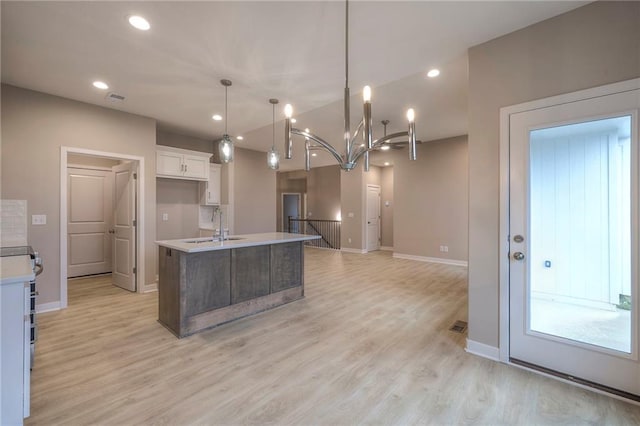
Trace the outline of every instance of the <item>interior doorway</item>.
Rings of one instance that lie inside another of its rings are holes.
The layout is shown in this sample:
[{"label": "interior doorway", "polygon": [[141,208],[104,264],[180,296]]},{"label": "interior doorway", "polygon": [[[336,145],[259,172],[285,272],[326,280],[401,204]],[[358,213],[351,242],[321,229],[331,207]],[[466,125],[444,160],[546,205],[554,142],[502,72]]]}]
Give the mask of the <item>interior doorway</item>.
[{"label": "interior doorway", "polygon": [[367,252],[372,251],[380,250],[380,213],[381,191],[380,186],[368,184],[367,187],[366,206],[367,218],[366,216],[367,224],[366,233],[367,239],[366,244]]},{"label": "interior doorway", "polygon": [[144,292],[144,263],[137,260],[144,258],[144,158],[131,155],[88,150],[78,148],[62,147],[61,154],[60,275],[61,308],[67,307],[67,279],[89,275],[111,273],[114,285],[133,292]]},{"label": "interior doorway", "polygon": [[282,226],[283,232],[299,232],[299,228],[297,224],[290,227],[289,218],[300,219],[302,211],[301,210],[301,193],[282,193],[282,198],[281,202],[282,206],[282,219],[283,221]]}]

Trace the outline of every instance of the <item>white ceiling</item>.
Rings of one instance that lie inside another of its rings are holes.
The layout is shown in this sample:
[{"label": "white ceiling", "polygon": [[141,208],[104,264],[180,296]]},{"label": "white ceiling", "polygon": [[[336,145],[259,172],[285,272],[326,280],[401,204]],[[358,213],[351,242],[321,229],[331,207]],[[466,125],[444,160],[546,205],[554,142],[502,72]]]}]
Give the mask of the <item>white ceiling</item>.
[{"label": "white ceiling", "polygon": [[[222,1],[205,2],[1,2],[2,81],[9,84],[155,118],[162,129],[213,140],[221,137],[225,123],[211,120],[213,113],[224,114],[224,89],[219,82],[223,77],[234,81],[229,90],[229,133],[246,137],[238,146],[266,151],[272,142],[272,111],[267,99],[276,97],[282,101],[277,111],[277,147],[282,145],[282,105],[292,102],[300,129],[306,127],[336,145],[341,145],[344,77],[344,3],[331,1],[261,2]],[[415,108],[418,139],[429,140],[467,133],[467,48],[586,4],[572,1],[444,2],[353,1],[350,5],[350,47],[349,82],[352,92],[352,124],[361,120],[360,93],[365,83],[373,87],[373,112],[376,135],[381,135],[380,119],[390,119],[389,133],[404,128],[404,112],[409,105]],[[127,97],[121,104],[105,100],[105,93],[91,86],[94,79],[108,82],[111,91]],[[145,33],[128,26],[127,16],[134,14],[144,15],[153,26]],[[302,168],[300,145],[295,159],[283,163],[284,170]],[[423,76],[429,67],[439,67],[443,74],[433,80]],[[328,164],[328,157],[319,156],[315,164]]]}]

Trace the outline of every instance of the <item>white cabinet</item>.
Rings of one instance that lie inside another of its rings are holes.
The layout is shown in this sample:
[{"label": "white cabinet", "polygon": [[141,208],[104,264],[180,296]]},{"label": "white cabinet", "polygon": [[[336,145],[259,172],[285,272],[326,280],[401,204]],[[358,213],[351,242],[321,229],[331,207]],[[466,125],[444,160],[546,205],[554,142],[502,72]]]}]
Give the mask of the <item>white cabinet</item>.
[{"label": "white cabinet", "polygon": [[209,177],[209,161],[212,154],[201,152],[163,146],[157,146],[156,153],[156,176],[159,177],[181,179],[192,180],[207,181]]},{"label": "white cabinet", "polygon": [[209,164],[209,178],[207,182],[200,182],[200,205],[220,205],[221,189],[220,181],[221,175],[221,164]]},{"label": "white cabinet", "polygon": [[30,291],[29,280],[33,277],[28,260],[20,258],[27,258],[27,256],[2,257],[0,289],[0,348],[1,357],[0,366],[0,374],[2,378],[0,386],[0,425],[23,425],[23,418],[29,417],[30,411],[30,306]]}]

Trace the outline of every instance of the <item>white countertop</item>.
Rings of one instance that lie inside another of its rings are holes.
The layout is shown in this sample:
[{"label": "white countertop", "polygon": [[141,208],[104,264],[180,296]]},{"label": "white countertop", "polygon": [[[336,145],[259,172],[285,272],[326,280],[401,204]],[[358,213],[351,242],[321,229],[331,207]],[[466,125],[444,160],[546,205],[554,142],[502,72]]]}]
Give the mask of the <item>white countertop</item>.
[{"label": "white countertop", "polygon": [[159,246],[165,247],[189,253],[216,250],[231,249],[236,248],[284,243],[311,240],[320,238],[320,236],[277,232],[266,233],[239,235],[232,235],[230,240],[225,240],[224,242],[212,241],[211,237],[172,240],[156,241]]},{"label": "white countertop", "polygon": [[29,282],[35,278],[35,274],[32,268],[30,258],[31,257],[25,255],[23,256],[16,256],[0,257],[0,285]]}]

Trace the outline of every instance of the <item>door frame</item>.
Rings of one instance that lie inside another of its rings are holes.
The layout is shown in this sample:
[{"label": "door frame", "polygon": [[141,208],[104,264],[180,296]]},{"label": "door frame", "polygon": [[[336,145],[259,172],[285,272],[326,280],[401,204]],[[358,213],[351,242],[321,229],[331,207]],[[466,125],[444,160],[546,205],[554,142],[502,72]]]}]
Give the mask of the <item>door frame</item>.
[{"label": "door frame", "polygon": [[[364,224],[366,232],[365,233],[365,243],[364,252],[376,251],[380,250],[381,244],[381,186],[376,184],[367,184],[365,190],[365,195]],[[369,244],[368,219],[368,215],[369,201],[368,194],[369,188],[376,188],[378,192],[378,233],[377,237],[378,241],[377,248],[376,250],[368,250]]]},{"label": "door frame", "polygon": [[281,194],[281,206],[280,204],[281,210],[280,208],[282,219],[282,230],[286,229],[286,225],[285,221],[286,221],[284,210],[284,201],[285,195],[297,195],[298,197],[298,208],[299,218],[307,219],[304,216],[305,213],[302,210],[302,193],[296,192],[297,193],[288,192],[284,192],[282,193]]},{"label": "door frame", "polygon": [[138,176],[136,180],[137,202],[136,209],[137,215],[136,237],[137,241],[136,252],[132,254],[138,259],[136,279],[136,293],[143,293],[145,289],[145,220],[145,213],[144,209],[145,201],[145,170],[144,157],[125,154],[101,151],[65,146],[61,146],[60,157],[60,233],[59,237],[60,243],[60,308],[64,309],[68,305],[67,282],[67,218],[68,214],[67,207],[67,178],[68,154],[78,154],[102,157],[118,160],[126,160],[136,162],[138,166],[137,171]]},{"label": "door frame", "polygon": [[[509,210],[510,198],[509,193],[510,165],[509,161],[510,149],[510,116],[517,113],[590,99],[628,91],[640,89],[640,78],[637,78],[582,90],[501,108],[500,113],[500,168],[499,191],[500,195],[499,210],[499,349],[499,361],[516,366],[509,361],[509,349],[510,345],[509,330],[509,292],[510,288],[509,275],[510,260],[509,255]],[[575,382],[567,382],[575,385]],[[596,390],[589,387],[590,390]]]}]

